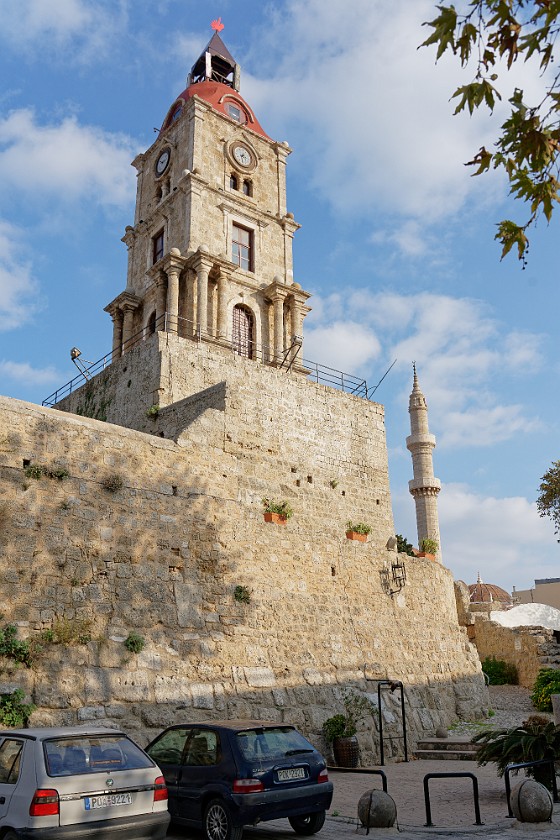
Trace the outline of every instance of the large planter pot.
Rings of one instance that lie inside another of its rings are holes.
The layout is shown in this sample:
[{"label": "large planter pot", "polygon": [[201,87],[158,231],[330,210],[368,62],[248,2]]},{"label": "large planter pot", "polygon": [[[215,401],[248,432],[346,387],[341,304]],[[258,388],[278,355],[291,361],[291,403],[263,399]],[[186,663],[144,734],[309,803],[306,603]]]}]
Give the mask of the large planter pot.
[{"label": "large planter pot", "polygon": [[367,540],[367,534],[359,533],[355,531],[347,531],[346,534],[347,539],[359,541],[365,543]]},{"label": "large planter pot", "polygon": [[338,737],[333,740],[333,750],[336,764],[341,767],[346,767],[353,768],[358,767],[359,761],[359,746],[356,736],[350,736],[346,737]]},{"label": "large planter pot", "polygon": [[433,560],[435,561],[436,557],[434,554],[425,552],[417,552],[416,557],[428,559]]},{"label": "large planter pot", "polygon": [[285,525],[287,521],[287,517],[283,516],[280,514],[272,512],[264,512],[264,518],[265,522],[272,522],[278,524]]}]

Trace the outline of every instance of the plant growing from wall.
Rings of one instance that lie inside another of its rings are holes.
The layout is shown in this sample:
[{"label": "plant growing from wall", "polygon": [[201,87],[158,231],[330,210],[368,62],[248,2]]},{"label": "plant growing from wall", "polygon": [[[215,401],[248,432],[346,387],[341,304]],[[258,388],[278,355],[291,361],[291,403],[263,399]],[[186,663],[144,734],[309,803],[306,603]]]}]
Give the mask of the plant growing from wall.
[{"label": "plant growing from wall", "polygon": [[146,416],[151,419],[155,420],[158,416],[159,414],[160,408],[159,404],[153,404],[146,412]]},{"label": "plant growing from wall", "polygon": [[24,693],[21,689],[17,689],[13,692],[0,694],[0,725],[7,727],[18,728],[26,727],[29,716],[35,710],[36,706],[32,704],[26,704],[23,702],[24,698]]},{"label": "plant growing from wall", "polygon": [[499,660],[494,657],[487,657],[481,662],[482,670],[487,676],[491,685],[503,685],[507,684],[514,685],[518,685],[518,675],[516,666],[503,660]]},{"label": "plant growing from wall", "polygon": [[138,654],[145,648],[146,642],[144,638],[140,635],[135,632],[131,632],[124,641],[124,645],[129,652]]},{"label": "plant growing from wall", "polygon": [[63,618],[55,621],[52,627],[45,630],[41,633],[41,638],[44,643],[61,645],[86,644],[91,640],[91,621],[87,619],[69,619]]},{"label": "plant growing from wall", "polygon": [[42,477],[46,477],[54,479],[63,480],[69,476],[68,470],[59,466],[48,466],[40,464],[32,463],[25,468],[24,474],[28,478],[32,478],[39,481]]},{"label": "plant growing from wall", "polygon": [[[499,777],[503,775],[508,764],[542,760],[549,758],[553,759],[560,755],[560,727],[541,715],[532,715],[517,728],[488,730],[477,734],[472,738],[472,742],[481,745],[477,752],[477,764],[484,765],[495,761]],[[551,789],[551,771],[549,766],[526,767],[528,775]]]},{"label": "plant growing from wall", "polygon": [[112,473],[105,478],[102,483],[103,488],[108,492],[115,494],[119,492],[123,489],[124,485],[124,479],[120,474],[116,473]]},{"label": "plant growing from wall", "polygon": [[265,513],[274,513],[286,519],[293,517],[293,510],[287,501],[285,500],[281,502],[276,502],[267,498],[263,498],[262,501]]},{"label": "plant growing from wall", "polygon": [[17,663],[23,664],[30,668],[32,660],[32,649],[29,641],[21,641],[17,639],[17,629],[15,625],[6,625],[4,629],[0,629],[0,655],[13,660]]},{"label": "plant growing from wall", "polygon": [[371,532],[372,528],[368,524],[361,522],[354,523],[350,519],[346,524],[346,531],[360,534],[367,535]]},{"label": "plant growing from wall", "polygon": [[551,694],[560,694],[560,669],[545,668],[540,670],[534,684],[531,699],[536,709],[545,712],[552,712],[552,705]]},{"label": "plant growing from wall", "polygon": [[234,592],[234,598],[236,602],[242,603],[249,604],[251,600],[251,593],[249,589],[245,586],[241,585],[236,585]]}]

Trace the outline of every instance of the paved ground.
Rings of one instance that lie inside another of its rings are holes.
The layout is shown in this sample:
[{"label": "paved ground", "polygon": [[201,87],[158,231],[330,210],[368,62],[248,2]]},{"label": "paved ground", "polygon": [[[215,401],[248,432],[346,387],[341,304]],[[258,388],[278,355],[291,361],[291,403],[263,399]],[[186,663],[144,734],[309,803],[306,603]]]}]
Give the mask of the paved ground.
[{"label": "paved ground", "polygon": [[[479,835],[491,840],[498,838],[516,837],[519,833],[538,833],[539,840],[560,840],[560,805],[556,805],[552,824],[540,825],[519,824],[508,817],[504,781],[496,776],[495,766],[478,767],[475,762],[453,761],[426,761],[422,760],[390,765],[380,768],[386,773],[389,793],[396,802],[398,829],[371,829],[369,833],[379,840],[388,840],[398,833],[402,840],[447,835],[459,840]],[[372,788],[382,789],[381,776],[364,773],[334,771],[329,774],[334,783],[334,798],[325,826],[317,836],[318,840],[344,840],[366,831],[357,827],[357,804],[361,795]],[[432,779],[429,785],[433,828],[425,827],[426,817],[423,780],[426,774],[440,772],[474,773],[478,782],[481,819],[484,825],[476,826],[472,789],[472,780],[468,778]],[[295,835],[286,820],[278,820],[257,828],[247,827],[244,832],[244,840],[294,840]],[[169,833],[168,840],[201,840],[201,832],[174,829]],[[517,782],[514,776],[512,786]]]}]

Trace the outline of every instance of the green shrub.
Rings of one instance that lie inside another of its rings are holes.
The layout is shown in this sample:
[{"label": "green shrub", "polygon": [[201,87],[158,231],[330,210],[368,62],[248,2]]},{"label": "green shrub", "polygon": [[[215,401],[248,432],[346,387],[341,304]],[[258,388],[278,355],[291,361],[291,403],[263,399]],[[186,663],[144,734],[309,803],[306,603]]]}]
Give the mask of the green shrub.
[{"label": "green shrub", "polygon": [[410,556],[415,556],[412,544],[403,536],[399,534],[396,534],[397,546],[397,553],[404,553]]},{"label": "green shrub", "polygon": [[138,654],[144,649],[146,643],[144,638],[135,632],[131,632],[128,636],[124,642],[124,644],[128,651]]},{"label": "green shrub", "polygon": [[503,685],[507,684],[514,685],[518,685],[518,675],[516,666],[503,660],[499,660],[494,657],[486,657],[482,663],[482,671],[487,675],[490,685]]},{"label": "green shrub", "polygon": [[22,728],[26,726],[29,717],[36,707],[32,704],[27,704],[23,703],[24,697],[24,692],[20,689],[16,689],[13,693],[0,694],[0,725],[16,728]]},{"label": "green shrub", "polygon": [[25,468],[25,473],[26,477],[38,480],[43,477],[47,477],[60,480],[61,481],[69,476],[68,470],[62,467],[56,467],[58,466],[50,467],[44,465],[32,463]]},{"label": "green shrub", "polygon": [[31,664],[32,652],[29,641],[21,641],[16,638],[17,634],[17,629],[15,625],[6,625],[4,629],[0,629],[0,655],[14,660],[19,663],[25,664],[28,668]]},{"label": "green shrub", "polygon": [[428,538],[424,538],[421,543],[421,551],[428,554],[437,554],[438,549],[439,545],[438,541],[433,539]]},{"label": "green shrub", "polygon": [[531,699],[536,709],[545,712],[552,712],[552,707],[551,694],[560,694],[560,669],[545,668],[540,670],[534,684]]},{"label": "green shrub", "polygon": [[337,714],[325,720],[322,727],[324,736],[328,743],[332,743],[335,738],[342,737],[349,737],[356,734],[358,721],[365,718],[370,715],[373,716],[377,714],[377,708],[367,697],[352,690],[346,690],[343,695],[343,703],[347,714]]},{"label": "green shrub", "polygon": [[[517,728],[489,730],[476,734],[471,741],[481,745],[477,752],[477,761],[480,766],[495,761],[499,777],[503,775],[508,764],[542,760],[549,758],[555,759],[560,753],[560,727],[542,716],[532,715]],[[545,766],[527,768],[527,774],[550,789],[551,785],[551,767]]]}]

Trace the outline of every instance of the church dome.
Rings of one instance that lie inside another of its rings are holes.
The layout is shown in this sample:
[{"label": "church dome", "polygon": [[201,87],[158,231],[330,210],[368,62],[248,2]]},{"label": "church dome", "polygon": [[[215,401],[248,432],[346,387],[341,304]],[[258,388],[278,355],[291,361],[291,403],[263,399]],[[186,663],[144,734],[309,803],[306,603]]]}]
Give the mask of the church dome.
[{"label": "church dome", "polygon": [[513,602],[510,594],[497,585],[484,583],[479,575],[476,583],[469,585],[470,603],[498,603],[504,606],[511,606]]},{"label": "church dome", "polygon": [[161,128],[160,134],[166,131],[174,121],[180,117],[184,106],[193,96],[197,96],[206,101],[217,111],[235,122],[242,125],[263,137],[270,139],[262,128],[251,109],[240,94],[229,85],[213,80],[204,80],[189,85],[177,98],[168,112]]}]

